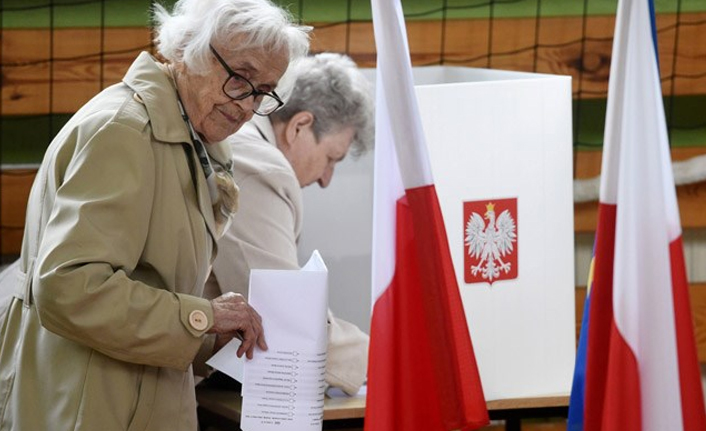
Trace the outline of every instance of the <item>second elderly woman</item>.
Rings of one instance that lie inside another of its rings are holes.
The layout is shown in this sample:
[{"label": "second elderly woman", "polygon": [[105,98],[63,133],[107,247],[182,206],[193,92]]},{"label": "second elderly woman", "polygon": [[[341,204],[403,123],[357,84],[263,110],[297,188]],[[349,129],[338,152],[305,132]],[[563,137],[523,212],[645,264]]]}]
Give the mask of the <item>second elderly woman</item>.
[{"label": "second elderly woman", "polygon": [[79,110],[51,142],[38,173],[29,200],[22,254],[11,303],[0,325],[0,430],[106,431],[119,430],[197,430],[192,363],[199,352],[210,355],[214,343],[237,336],[244,340],[239,355],[252,356],[255,346],[266,349],[259,316],[239,295],[227,294],[210,301],[200,298],[218,240],[237,204],[237,188],[232,179],[228,149],[217,144],[256,114],[268,115],[282,105],[275,89],[289,62],[305,54],[308,48],[307,29],[294,25],[288,15],[267,0],[179,0],[171,13],[159,6],[155,9],[158,51],[168,62],[161,64],[145,52],[139,55],[121,82],[104,90]]}]

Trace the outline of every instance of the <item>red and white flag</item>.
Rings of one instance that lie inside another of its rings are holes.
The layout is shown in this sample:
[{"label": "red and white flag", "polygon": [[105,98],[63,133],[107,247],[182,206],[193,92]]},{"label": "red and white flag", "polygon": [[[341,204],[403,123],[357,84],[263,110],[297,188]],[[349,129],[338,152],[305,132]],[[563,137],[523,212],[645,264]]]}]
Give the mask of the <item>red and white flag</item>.
[{"label": "red and white flag", "polygon": [[377,53],[377,81],[373,261],[373,304],[365,426],[366,431],[414,431],[471,430],[488,424],[488,415],[470,337],[451,259],[444,224],[434,186],[415,94],[404,19],[399,0],[372,0],[372,7]]},{"label": "red and white flag", "polygon": [[[660,83],[651,0],[621,0],[618,7],[608,97],[593,281],[588,311],[586,358],[584,404],[572,402],[570,409],[576,409],[576,420],[569,423],[569,430],[635,431],[689,431],[706,430],[706,420],[690,310],[680,225]],[[580,384],[571,396],[580,395]]]}]

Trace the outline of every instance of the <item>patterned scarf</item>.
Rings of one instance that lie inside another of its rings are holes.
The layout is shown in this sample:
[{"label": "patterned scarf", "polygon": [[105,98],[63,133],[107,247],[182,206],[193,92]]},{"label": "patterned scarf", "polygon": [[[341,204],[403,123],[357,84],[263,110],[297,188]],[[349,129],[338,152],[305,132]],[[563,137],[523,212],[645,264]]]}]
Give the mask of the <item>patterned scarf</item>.
[{"label": "patterned scarf", "polygon": [[232,219],[232,215],[238,210],[238,201],[239,189],[233,177],[233,161],[228,159],[226,163],[221,163],[217,159],[210,157],[206,147],[191,123],[179,96],[173,72],[170,66],[160,65],[171,80],[177,93],[177,100],[182,117],[186,124],[193,142],[195,150],[206,179],[213,210],[214,219],[216,223],[216,235],[219,239],[228,228]]}]

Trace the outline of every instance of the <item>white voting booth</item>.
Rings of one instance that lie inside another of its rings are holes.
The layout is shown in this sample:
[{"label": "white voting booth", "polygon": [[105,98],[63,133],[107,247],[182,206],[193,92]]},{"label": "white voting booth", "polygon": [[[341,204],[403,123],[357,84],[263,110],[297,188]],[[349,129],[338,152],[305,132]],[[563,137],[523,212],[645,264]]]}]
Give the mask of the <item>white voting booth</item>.
[{"label": "white voting booth", "polygon": [[[570,390],[575,353],[571,103],[570,77],[478,69],[439,66],[414,69],[417,94],[433,172],[464,307],[487,400],[567,394]],[[332,184],[326,191],[311,187],[305,190],[305,226],[300,248],[302,257],[319,247],[330,269],[330,305],[334,312],[368,330],[369,307],[372,176],[372,154],[359,161],[348,160],[338,168]],[[479,252],[470,257],[467,246],[490,236],[489,228],[497,235],[511,235],[512,251],[481,261]]]}]

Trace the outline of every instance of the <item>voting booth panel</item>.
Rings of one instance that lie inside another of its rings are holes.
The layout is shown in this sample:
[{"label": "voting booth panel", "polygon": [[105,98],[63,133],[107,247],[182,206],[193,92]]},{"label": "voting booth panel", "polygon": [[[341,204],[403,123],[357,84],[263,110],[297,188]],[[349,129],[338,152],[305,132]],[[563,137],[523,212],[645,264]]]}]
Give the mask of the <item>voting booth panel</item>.
[{"label": "voting booth panel", "polygon": [[418,70],[416,78],[418,99],[436,186],[446,226],[453,261],[487,400],[569,393],[575,356],[571,105],[571,83],[569,77],[463,68],[439,67]]},{"label": "voting booth panel", "polygon": [[[487,400],[566,394],[570,391],[575,354],[571,107],[570,77],[456,67],[434,66],[414,69],[416,89],[434,178],[447,231],[451,253]],[[330,304],[334,312],[359,324],[358,314],[369,316],[370,267],[354,264],[362,259],[370,261],[372,164],[371,154],[359,161],[346,160],[338,168],[331,186],[326,191],[311,187],[305,190],[305,220],[300,249],[302,257],[319,247],[330,269]],[[352,295],[362,298],[357,303],[350,300]],[[374,84],[375,78],[372,69],[368,75]]]}]

